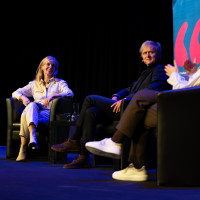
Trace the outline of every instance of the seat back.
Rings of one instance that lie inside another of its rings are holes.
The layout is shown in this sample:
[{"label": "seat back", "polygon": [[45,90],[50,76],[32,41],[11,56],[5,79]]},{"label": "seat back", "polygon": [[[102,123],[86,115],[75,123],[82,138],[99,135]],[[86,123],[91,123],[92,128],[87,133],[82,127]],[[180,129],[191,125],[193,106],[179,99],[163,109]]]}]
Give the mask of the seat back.
[{"label": "seat back", "polygon": [[20,122],[20,120],[21,114],[25,107],[22,102],[17,100],[18,99],[12,98],[6,98],[7,112],[8,121],[9,125],[12,125],[14,123]]},{"label": "seat back", "polygon": [[200,100],[200,87],[196,87],[192,88],[168,91],[160,93],[158,97],[158,156],[157,177],[158,185],[179,186],[183,186],[200,185],[200,158],[199,160],[200,152],[200,147],[199,143],[200,139],[200,127],[199,118],[200,108],[199,104]]}]

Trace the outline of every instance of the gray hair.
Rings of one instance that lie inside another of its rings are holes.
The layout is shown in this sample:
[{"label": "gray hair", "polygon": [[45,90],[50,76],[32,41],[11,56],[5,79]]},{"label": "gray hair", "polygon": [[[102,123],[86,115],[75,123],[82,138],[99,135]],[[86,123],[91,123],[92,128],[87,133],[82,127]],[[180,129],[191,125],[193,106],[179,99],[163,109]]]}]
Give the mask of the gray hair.
[{"label": "gray hair", "polygon": [[157,60],[161,61],[159,60],[161,60],[161,55],[162,51],[161,48],[161,44],[158,42],[156,42],[148,40],[144,42],[143,43],[140,48],[139,51],[141,55],[143,50],[146,46],[150,46],[150,45],[154,47],[154,49],[156,52],[157,56]]}]

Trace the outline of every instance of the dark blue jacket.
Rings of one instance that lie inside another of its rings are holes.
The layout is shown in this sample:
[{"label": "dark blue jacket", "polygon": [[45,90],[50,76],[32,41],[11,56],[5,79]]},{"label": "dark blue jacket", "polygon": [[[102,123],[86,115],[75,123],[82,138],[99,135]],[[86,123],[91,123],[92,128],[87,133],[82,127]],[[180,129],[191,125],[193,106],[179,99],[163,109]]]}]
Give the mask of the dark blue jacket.
[{"label": "dark blue jacket", "polygon": [[163,66],[159,64],[156,64],[149,67],[141,73],[141,75],[138,79],[138,80],[132,83],[129,87],[122,90],[115,94],[112,95],[118,97],[118,99],[127,98],[132,98],[133,95],[138,91],[146,88],[158,91],[162,91],[167,89],[171,89],[171,87],[167,82],[168,76],[167,76]]}]

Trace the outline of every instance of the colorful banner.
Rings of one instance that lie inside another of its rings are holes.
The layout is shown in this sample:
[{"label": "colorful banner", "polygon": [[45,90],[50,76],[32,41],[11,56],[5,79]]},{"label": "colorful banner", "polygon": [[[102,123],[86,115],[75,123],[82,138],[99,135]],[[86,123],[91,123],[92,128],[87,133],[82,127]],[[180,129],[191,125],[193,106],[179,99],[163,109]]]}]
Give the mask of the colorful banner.
[{"label": "colorful banner", "polygon": [[173,0],[173,16],[174,48],[174,57],[179,67],[181,75],[182,74],[184,74],[183,64],[186,59],[190,58],[193,62],[196,57],[197,61],[198,67],[200,66],[200,0]]}]

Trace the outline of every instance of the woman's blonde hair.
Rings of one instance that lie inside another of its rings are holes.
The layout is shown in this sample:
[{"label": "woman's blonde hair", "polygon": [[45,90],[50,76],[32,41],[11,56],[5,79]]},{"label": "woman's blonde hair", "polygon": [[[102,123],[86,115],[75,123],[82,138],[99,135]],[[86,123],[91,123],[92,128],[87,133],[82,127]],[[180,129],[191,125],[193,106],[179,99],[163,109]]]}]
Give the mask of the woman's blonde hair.
[{"label": "woman's blonde hair", "polygon": [[52,64],[54,64],[55,68],[55,70],[53,76],[53,77],[57,77],[56,76],[58,72],[58,68],[59,64],[56,58],[55,58],[51,56],[48,56],[44,58],[40,63],[36,72],[36,75],[35,80],[37,81],[41,81],[39,80],[44,79],[44,75],[42,69],[41,70],[42,66],[43,66],[49,62]]}]

